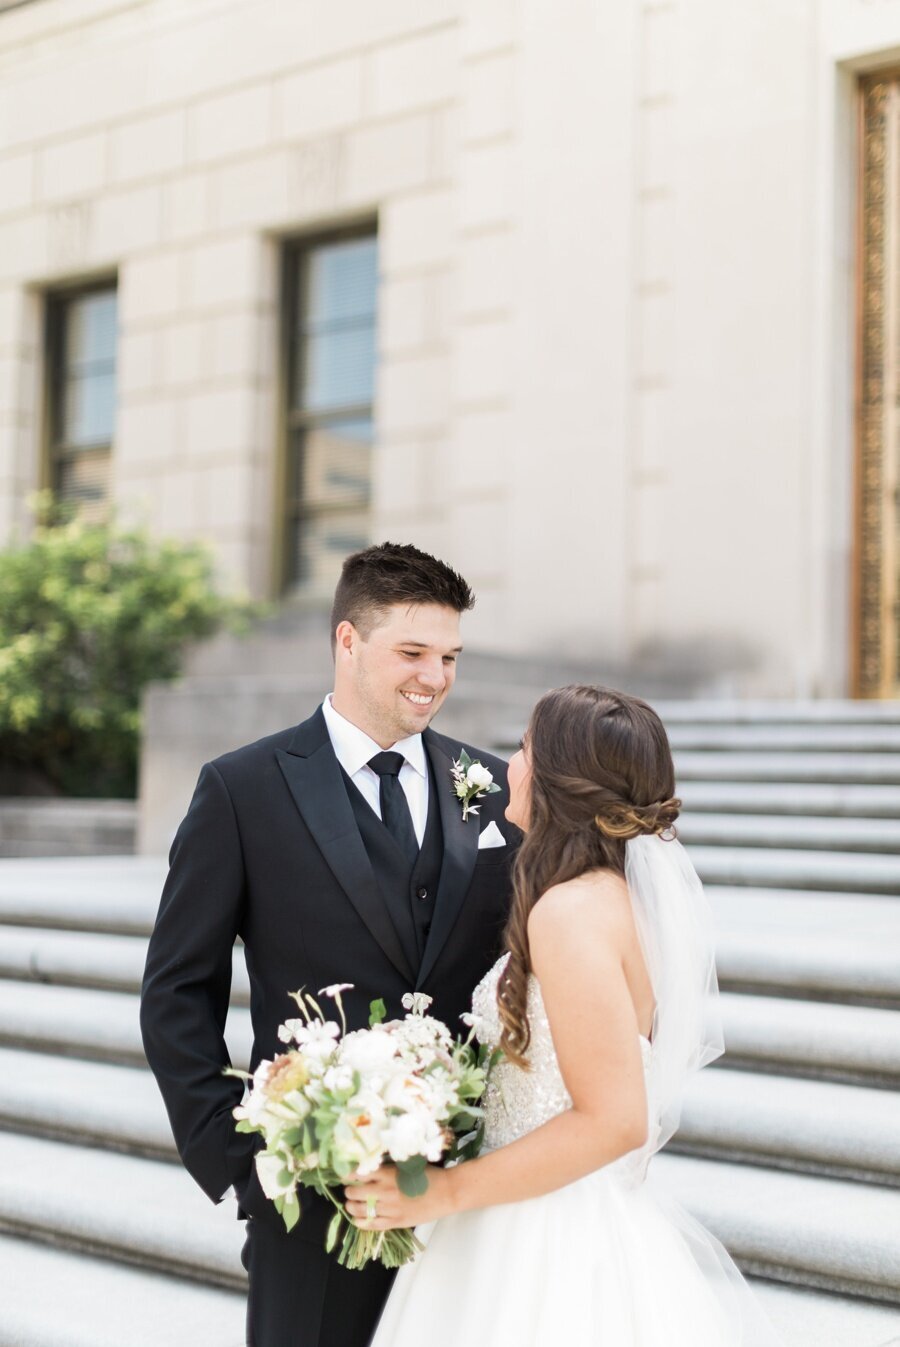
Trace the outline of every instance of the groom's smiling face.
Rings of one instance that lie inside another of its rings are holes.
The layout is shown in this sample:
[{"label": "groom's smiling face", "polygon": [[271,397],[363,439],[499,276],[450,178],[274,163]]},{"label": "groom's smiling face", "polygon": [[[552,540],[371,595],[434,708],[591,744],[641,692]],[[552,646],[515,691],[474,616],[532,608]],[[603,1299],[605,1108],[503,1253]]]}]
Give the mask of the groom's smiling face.
[{"label": "groom's smiling face", "polygon": [[442,605],[426,603],[417,605],[397,604],[380,611],[365,632],[347,620],[338,625],[336,632],[334,709],[369,734],[383,749],[426,728],[446,698],[455,679],[457,657],[461,650],[458,612]]}]

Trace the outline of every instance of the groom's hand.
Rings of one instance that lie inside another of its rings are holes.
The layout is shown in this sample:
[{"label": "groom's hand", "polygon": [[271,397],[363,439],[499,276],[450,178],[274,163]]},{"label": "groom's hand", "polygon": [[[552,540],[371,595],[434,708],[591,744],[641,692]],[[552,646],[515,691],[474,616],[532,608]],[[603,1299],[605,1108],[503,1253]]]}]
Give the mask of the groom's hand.
[{"label": "groom's hand", "polygon": [[377,1231],[398,1228],[406,1229],[429,1223],[449,1214],[453,1209],[453,1170],[430,1164],[425,1172],[429,1187],[421,1196],[410,1198],[403,1194],[397,1185],[397,1170],[392,1166],[383,1166],[370,1175],[358,1180],[352,1177],[345,1188],[346,1207],[351,1220],[360,1229]]}]

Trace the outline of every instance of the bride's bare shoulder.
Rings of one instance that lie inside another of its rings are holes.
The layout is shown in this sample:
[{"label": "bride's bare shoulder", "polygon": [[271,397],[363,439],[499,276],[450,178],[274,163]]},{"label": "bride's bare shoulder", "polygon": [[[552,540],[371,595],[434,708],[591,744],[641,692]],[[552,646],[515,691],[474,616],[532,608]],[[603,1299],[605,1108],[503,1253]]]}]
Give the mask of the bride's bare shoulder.
[{"label": "bride's bare shoulder", "polygon": [[597,869],[552,886],[540,897],[528,917],[529,942],[552,940],[569,934],[602,933],[608,938],[619,936],[624,939],[629,936],[632,920],[631,905],[624,877],[610,870]]}]

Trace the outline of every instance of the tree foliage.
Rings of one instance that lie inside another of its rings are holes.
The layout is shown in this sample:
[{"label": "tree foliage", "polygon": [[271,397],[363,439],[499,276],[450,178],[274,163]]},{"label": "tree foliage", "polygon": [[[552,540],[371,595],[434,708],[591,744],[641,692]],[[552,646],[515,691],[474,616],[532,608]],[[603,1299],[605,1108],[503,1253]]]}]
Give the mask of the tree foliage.
[{"label": "tree foliage", "polygon": [[186,644],[208,636],[224,624],[237,630],[246,624],[252,610],[250,603],[223,598],[216,593],[211,556],[202,545],[152,539],[144,529],[122,529],[112,520],[90,522],[65,512],[45,493],[35,500],[36,527],[29,541],[0,552],[0,764],[44,781],[49,789],[76,796],[127,796],[135,794],[140,735],[140,698],[147,682],[175,678]]}]

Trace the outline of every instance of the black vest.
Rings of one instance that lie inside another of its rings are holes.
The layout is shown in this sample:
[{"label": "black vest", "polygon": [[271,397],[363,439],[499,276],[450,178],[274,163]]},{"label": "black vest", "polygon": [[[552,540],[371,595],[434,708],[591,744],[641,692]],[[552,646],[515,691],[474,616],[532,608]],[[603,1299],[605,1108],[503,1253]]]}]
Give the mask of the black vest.
[{"label": "black vest", "polygon": [[344,770],[342,774],[356,821],[379,887],[413,974],[418,974],[431,924],[443,858],[443,835],[436,786],[430,760],[426,754],[429,783],[428,809],[424,838],[415,864],[412,868],[392,835]]}]

